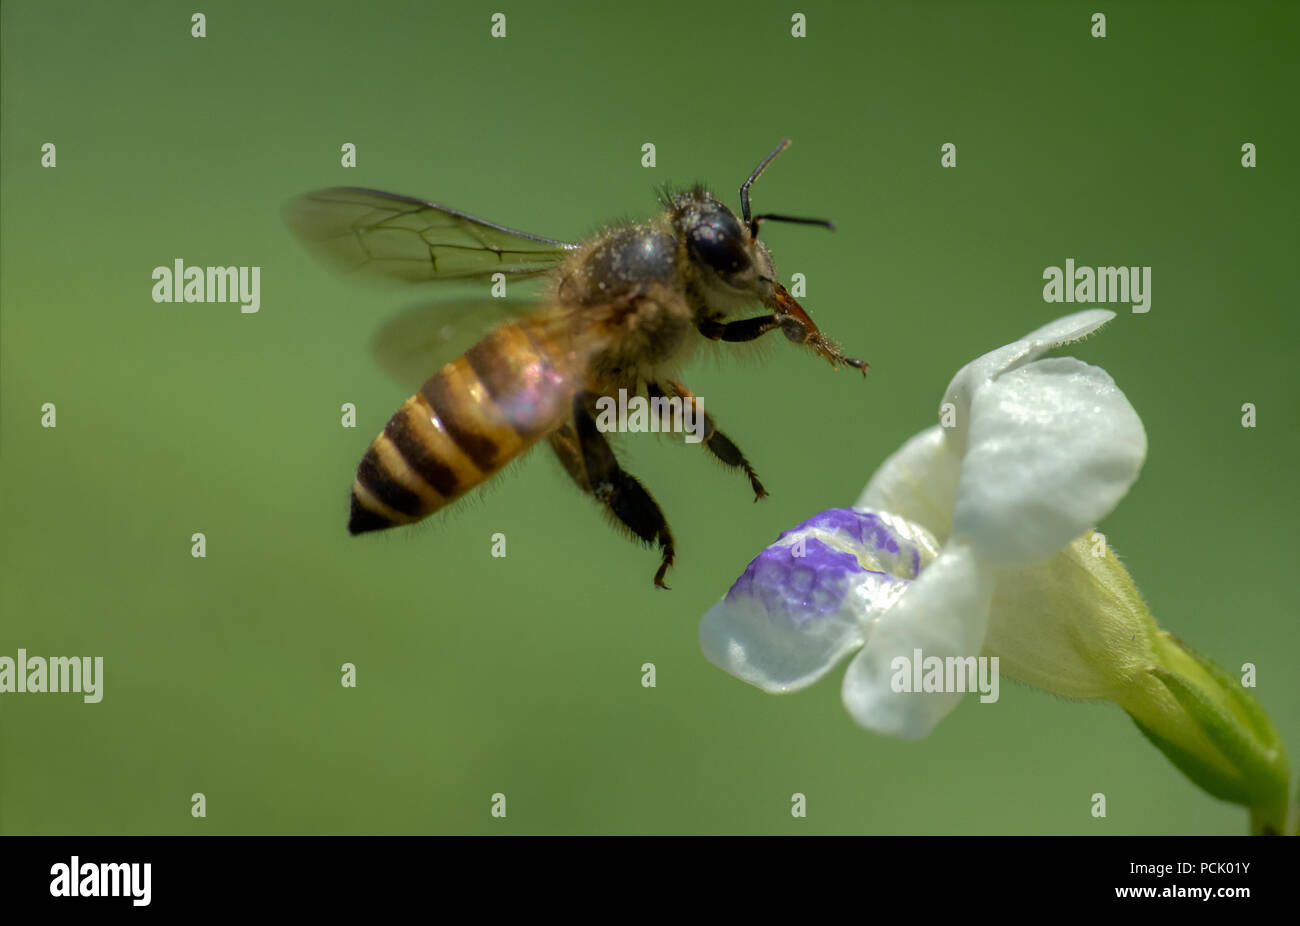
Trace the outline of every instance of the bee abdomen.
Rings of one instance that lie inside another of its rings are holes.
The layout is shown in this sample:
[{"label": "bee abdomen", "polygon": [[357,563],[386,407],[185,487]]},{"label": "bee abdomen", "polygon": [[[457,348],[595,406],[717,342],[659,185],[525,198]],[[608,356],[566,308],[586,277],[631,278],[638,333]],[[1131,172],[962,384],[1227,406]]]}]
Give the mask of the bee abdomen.
[{"label": "bee abdomen", "polygon": [[349,532],[356,534],[419,521],[481,484],[563,421],[570,399],[552,365],[518,325],[508,325],[490,334],[461,357],[443,367],[399,408],[362,458],[353,487]]}]

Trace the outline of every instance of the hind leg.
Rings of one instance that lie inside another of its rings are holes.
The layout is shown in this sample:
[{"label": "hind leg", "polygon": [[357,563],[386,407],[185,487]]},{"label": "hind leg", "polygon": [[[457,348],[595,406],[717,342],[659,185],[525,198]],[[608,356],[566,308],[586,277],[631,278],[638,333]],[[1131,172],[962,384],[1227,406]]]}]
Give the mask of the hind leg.
[{"label": "hind leg", "polygon": [[675,557],[674,541],[663,513],[653,498],[637,479],[621,468],[608,442],[597,427],[588,407],[591,396],[581,395],[575,399],[573,421],[555,432],[550,439],[551,446],[575,482],[604,506],[618,524],[646,543],[658,543],[661,553],[661,563],[654,577],[654,585],[667,589],[663,580]]}]

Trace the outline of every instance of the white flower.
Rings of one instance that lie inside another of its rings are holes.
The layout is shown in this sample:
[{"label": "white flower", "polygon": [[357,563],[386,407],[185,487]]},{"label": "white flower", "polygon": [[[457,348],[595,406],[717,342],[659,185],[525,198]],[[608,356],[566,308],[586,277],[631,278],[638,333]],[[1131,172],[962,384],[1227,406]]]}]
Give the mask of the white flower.
[{"label": "white flower", "polygon": [[[1055,557],[1112,510],[1136,479],[1146,454],[1146,435],[1135,410],[1105,371],[1072,358],[1036,359],[1049,350],[1084,337],[1114,317],[1112,312],[1094,309],[1062,318],[963,367],[949,384],[944,401],[949,427],[933,426],[910,439],[876,471],[854,509],[832,509],[787,532],[759,556],[700,624],[703,653],[717,666],[771,693],[790,692],[809,686],[855,650],[841,689],[845,706],[859,724],[877,732],[908,738],[924,737],[960,700],[961,692],[899,692],[891,687],[893,661],[919,651],[938,658],[980,656],[992,623],[1000,638],[1034,640],[1033,617],[1013,604],[1023,598],[1006,585],[1043,572],[1043,585],[1061,597],[1062,612],[1087,615],[1090,605],[1078,602],[1078,588],[1054,580],[1062,564]],[[1089,668],[1065,666],[1061,670],[1086,688]],[[1057,660],[1070,648],[1055,638],[1046,643]]]}]

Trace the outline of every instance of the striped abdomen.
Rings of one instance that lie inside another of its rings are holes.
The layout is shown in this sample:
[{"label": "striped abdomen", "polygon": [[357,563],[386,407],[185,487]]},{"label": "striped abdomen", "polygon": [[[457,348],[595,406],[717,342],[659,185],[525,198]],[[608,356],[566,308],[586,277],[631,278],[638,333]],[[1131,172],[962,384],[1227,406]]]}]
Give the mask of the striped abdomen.
[{"label": "striped abdomen", "polygon": [[496,473],[509,462],[568,419],[575,388],[518,322],[495,330],[460,357],[444,366],[401,406],[369,448],[358,467],[352,491],[350,533],[355,534],[415,522],[444,507]]}]

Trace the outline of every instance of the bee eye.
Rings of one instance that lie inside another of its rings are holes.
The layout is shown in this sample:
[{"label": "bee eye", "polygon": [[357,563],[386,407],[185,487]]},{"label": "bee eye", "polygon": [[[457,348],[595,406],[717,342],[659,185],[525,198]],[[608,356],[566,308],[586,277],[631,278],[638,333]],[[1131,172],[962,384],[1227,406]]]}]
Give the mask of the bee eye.
[{"label": "bee eye", "polygon": [[689,232],[688,245],[693,257],[725,278],[734,276],[750,267],[750,259],[744,244],[743,234],[738,224],[729,216],[714,216],[693,226]]}]

